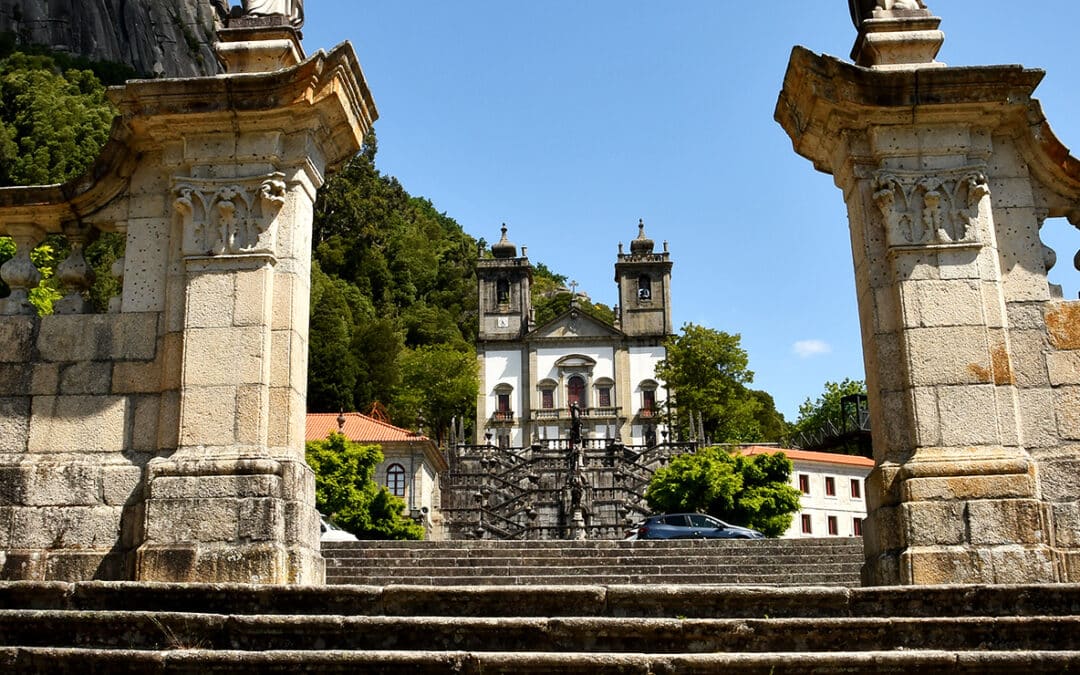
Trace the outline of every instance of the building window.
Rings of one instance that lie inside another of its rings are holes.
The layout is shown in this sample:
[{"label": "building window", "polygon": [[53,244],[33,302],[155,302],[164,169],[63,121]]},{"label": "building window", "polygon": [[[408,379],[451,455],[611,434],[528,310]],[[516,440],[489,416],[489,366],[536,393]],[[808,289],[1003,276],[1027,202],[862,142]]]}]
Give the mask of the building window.
[{"label": "building window", "polygon": [[598,407],[611,407],[611,388],[605,386],[597,389]]},{"label": "building window", "polygon": [[812,525],[811,516],[808,514],[801,514],[801,527],[802,533],[807,534],[812,534]]},{"label": "building window", "polygon": [[406,483],[406,473],[403,467],[399,464],[392,464],[387,468],[386,479],[386,484],[389,492],[395,496],[400,497],[405,497]]},{"label": "building window", "polygon": [[510,393],[499,393],[497,396],[497,410],[500,412],[508,412],[511,410],[510,405]]},{"label": "building window", "polygon": [[505,304],[509,304],[510,298],[510,282],[506,279],[498,279],[496,282],[496,295],[497,303],[501,305]]},{"label": "building window", "polygon": [[554,390],[549,388],[541,390],[541,408],[550,410],[554,408]]},{"label": "building window", "polygon": [[652,295],[651,288],[651,278],[647,275],[639,275],[638,282],[638,300],[651,300]]},{"label": "building window", "polygon": [[825,477],[825,496],[836,496],[835,481],[834,477]]},{"label": "building window", "polygon": [[799,474],[798,477],[799,488],[802,494],[810,495],[810,478],[808,474]]},{"label": "building window", "polygon": [[651,416],[655,413],[656,407],[656,393],[654,389],[644,389],[642,392],[642,412],[644,416]]},{"label": "building window", "polygon": [[861,483],[859,479],[851,479],[850,483],[851,487],[851,497],[854,499],[861,499]]},{"label": "building window", "polygon": [[854,536],[862,536],[862,518],[853,518],[853,532]]},{"label": "building window", "polygon": [[567,381],[567,400],[568,406],[576,404],[580,410],[586,408],[585,385],[585,379],[578,375],[573,375]]},{"label": "building window", "polygon": [[828,516],[827,520],[828,524],[828,534],[831,536],[836,536],[839,534],[838,529],[838,522],[836,516]]}]

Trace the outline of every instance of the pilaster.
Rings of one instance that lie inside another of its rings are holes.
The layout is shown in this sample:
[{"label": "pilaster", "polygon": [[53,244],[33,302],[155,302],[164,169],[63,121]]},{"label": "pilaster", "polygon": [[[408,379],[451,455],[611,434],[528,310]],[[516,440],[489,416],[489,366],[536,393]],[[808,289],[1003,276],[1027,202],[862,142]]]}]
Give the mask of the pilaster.
[{"label": "pilaster", "polygon": [[[1024,165],[1052,165],[1052,148],[1029,137],[1040,111],[1030,95],[1042,74],[1017,67],[944,68],[929,57],[861,68],[795,48],[775,115],[801,153],[834,177],[847,203],[877,467],[868,479],[865,584],[1038,583],[1063,580],[1063,559],[1056,547],[1054,519],[1040,484],[1040,467],[1025,438],[1024,423],[1031,414],[1018,384],[1016,334],[1008,312],[1019,276],[1010,279],[1003,265],[1017,256],[1025,236],[1037,238],[1036,208],[1021,212],[1001,206],[1021,194],[1040,193],[1038,176]],[[1040,270],[1042,290],[1045,295],[1045,270]],[[933,36],[907,35],[916,41]]]}]

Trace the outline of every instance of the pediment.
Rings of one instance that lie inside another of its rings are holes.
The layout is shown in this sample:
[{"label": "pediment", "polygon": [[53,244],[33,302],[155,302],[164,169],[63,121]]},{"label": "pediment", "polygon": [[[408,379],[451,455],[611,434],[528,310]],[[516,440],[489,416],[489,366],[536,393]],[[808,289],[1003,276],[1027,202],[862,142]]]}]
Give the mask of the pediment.
[{"label": "pediment", "polygon": [[571,309],[534,330],[529,335],[529,339],[586,338],[604,338],[621,337],[622,333],[610,325],[579,310]]}]

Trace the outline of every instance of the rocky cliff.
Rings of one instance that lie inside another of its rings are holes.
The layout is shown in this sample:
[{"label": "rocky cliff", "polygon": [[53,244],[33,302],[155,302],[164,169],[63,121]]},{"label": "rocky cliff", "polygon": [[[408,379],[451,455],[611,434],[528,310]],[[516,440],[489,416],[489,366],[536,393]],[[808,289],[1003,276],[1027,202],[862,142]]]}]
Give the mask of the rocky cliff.
[{"label": "rocky cliff", "polygon": [[214,40],[215,10],[211,0],[0,0],[0,32],[13,32],[20,43],[40,44],[59,51],[128,64],[145,76],[178,77],[218,73],[220,69],[210,46]]}]

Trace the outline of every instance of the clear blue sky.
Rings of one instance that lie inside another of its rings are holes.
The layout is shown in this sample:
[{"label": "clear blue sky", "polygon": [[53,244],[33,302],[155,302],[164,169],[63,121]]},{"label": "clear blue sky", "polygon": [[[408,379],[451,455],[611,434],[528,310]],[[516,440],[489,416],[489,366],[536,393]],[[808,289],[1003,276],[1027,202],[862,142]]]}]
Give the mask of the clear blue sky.
[{"label": "clear blue sky", "polygon": [[[494,242],[504,221],[515,244],[528,246],[530,259],[578,281],[594,301],[615,304],[613,268],[618,243],[631,240],[642,217],[652,239],[669,241],[673,265],[674,325],[692,322],[741,335],[755,376],[754,387],[769,391],[790,421],[805,398],[817,398],[825,381],[864,377],[846,213],[833,181],[796,155],[772,115],[792,45],[847,58],[855,37],[846,2],[692,0],[548,0],[533,3],[504,0],[308,0],[304,43],[309,54],[349,39],[355,47],[380,112],[378,167],[456,219],[468,233]],[[1020,64],[1048,71],[1037,93],[1058,136],[1067,145],[1080,144],[1080,84],[1075,49],[1080,3],[1055,0],[1021,3],[998,0],[928,0],[947,36],[939,59],[951,65]],[[1071,268],[1080,234],[1063,221],[1049,223],[1045,237],[1060,257],[1054,280],[1073,298],[1080,289],[1080,275]]]}]

